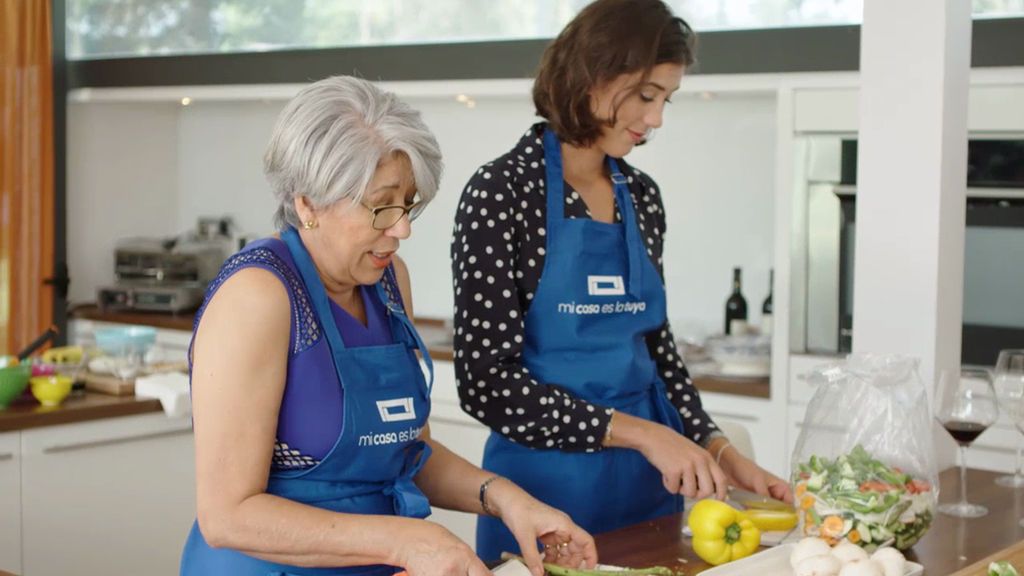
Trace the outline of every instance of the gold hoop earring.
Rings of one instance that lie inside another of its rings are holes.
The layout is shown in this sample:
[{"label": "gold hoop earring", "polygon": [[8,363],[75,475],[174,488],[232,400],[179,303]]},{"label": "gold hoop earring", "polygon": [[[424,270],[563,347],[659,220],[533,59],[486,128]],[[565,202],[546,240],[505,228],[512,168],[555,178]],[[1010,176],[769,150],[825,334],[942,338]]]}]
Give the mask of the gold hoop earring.
[{"label": "gold hoop earring", "polygon": [[309,220],[303,223],[303,229],[308,230],[314,229],[318,227],[318,222],[314,220]]}]

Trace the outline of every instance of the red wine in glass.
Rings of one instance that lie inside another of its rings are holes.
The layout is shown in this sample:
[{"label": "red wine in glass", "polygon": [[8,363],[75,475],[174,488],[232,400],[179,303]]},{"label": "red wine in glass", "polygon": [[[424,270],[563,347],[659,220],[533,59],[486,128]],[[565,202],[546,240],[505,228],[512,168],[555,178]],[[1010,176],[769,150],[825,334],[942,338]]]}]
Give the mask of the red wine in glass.
[{"label": "red wine in glass", "polygon": [[982,423],[966,421],[957,421],[948,421],[943,423],[944,427],[959,445],[968,446],[976,440],[978,436],[989,427]]}]

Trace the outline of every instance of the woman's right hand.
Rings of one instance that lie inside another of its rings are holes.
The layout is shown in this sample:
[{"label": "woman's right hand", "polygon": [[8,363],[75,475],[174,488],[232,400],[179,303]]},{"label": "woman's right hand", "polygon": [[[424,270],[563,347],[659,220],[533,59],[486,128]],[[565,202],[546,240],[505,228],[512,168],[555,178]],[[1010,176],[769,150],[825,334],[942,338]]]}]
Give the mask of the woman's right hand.
[{"label": "woman's right hand", "polygon": [[613,415],[613,439],[610,445],[632,448],[638,451],[661,472],[665,489],[671,493],[698,499],[714,495],[720,500],[727,496],[728,478],[708,451],[667,426],[616,411]]},{"label": "woman's right hand", "polygon": [[405,569],[409,576],[491,576],[491,572],[468,545],[442,526],[425,520],[418,520],[406,538],[395,538],[395,544],[398,548],[394,564]]}]

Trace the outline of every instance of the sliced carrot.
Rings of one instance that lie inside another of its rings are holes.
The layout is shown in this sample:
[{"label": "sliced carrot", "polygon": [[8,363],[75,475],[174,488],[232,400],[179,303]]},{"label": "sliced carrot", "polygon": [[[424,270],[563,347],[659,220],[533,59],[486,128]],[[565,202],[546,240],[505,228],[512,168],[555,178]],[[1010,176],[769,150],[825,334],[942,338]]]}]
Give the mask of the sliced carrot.
[{"label": "sliced carrot", "polygon": [[807,482],[801,482],[796,485],[795,494],[798,498],[804,495],[807,489]]},{"label": "sliced carrot", "polygon": [[821,530],[824,535],[832,537],[838,537],[842,535],[844,524],[843,519],[840,517],[835,515],[831,515],[823,518]]},{"label": "sliced carrot", "polygon": [[815,499],[812,495],[806,495],[801,498],[800,505],[801,509],[805,510],[810,509],[814,505]]},{"label": "sliced carrot", "polygon": [[852,543],[856,544],[860,542],[861,538],[859,533],[857,529],[852,529],[847,535],[847,539]]}]

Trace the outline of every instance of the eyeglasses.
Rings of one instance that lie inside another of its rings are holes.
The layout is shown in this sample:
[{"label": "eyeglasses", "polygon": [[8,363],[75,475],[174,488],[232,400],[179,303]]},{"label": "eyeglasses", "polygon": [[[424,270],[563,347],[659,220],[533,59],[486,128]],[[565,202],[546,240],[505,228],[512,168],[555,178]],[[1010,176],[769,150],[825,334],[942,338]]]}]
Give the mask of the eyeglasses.
[{"label": "eyeglasses", "polygon": [[407,205],[390,205],[373,207],[363,204],[371,213],[371,226],[377,230],[386,230],[397,224],[403,216],[408,215],[410,222],[414,221],[420,214],[425,206],[424,201],[420,201]]}]

